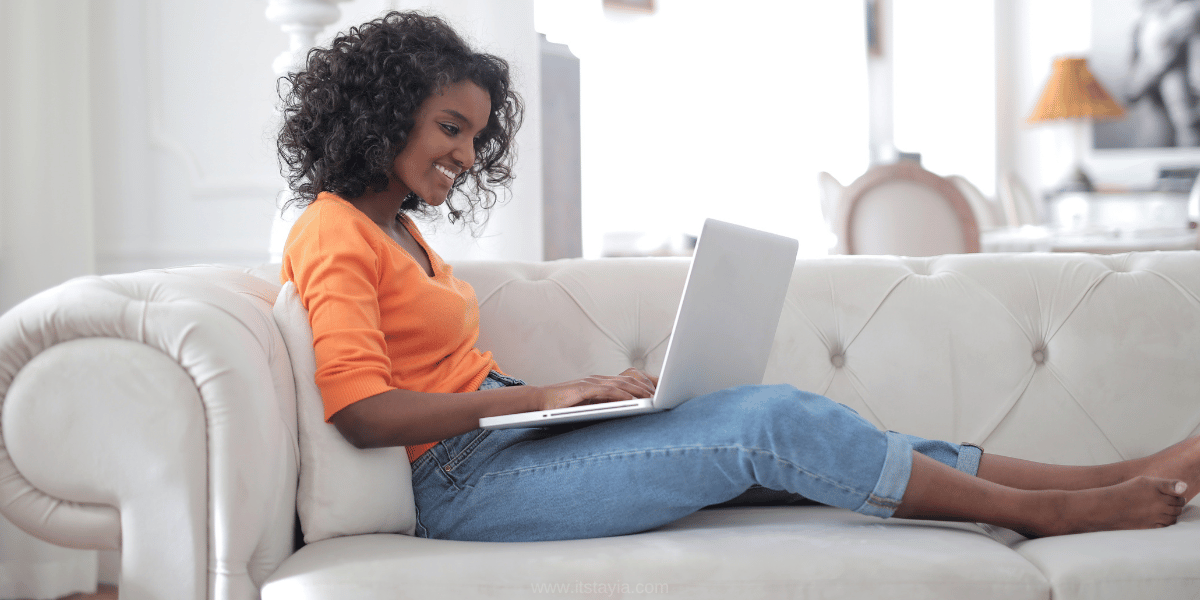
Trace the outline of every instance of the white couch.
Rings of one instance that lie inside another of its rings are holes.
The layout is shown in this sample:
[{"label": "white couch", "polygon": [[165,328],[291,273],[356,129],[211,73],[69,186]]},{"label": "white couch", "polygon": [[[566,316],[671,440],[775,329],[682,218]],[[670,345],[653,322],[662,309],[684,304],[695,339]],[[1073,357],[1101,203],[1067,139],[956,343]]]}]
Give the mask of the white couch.
[{"label": "white couch", "polygon": [[[437,541],[390,533],[339,537],[293,549],[299,471],[304,468],[292,364],[271,310],[279,289],[276,266],[253,270],[202,266],[73,280],[30,299],[0,318],[0,511],[24,529],[63,546],[121,549],[121,597],[170,599],[359,598],[578,597],[584,594],[704,598],[863,597],[960,598],[1200,598],[1200,517],[1193,506],[1170,528],[1027,540],[1009,531],[976,525],[876,519],[822,506],[711,508],[652,532],[608,539],[512,544]],[[766,379],[822,393],[851,406],[879,426],[935,438],[978,443],[991,452],[1057,463],[1092,464],[1143,456],[1195,433],[1200,420],[1200,252],[1113,255],[965,255],[923,259],[853,256],[798,261]],[[463,263],[455,273],[475,285],[482,308],[482,347],[493,351],[506,371],[537,384],[660,364],[688,263],[673,259],[613,259],[543,263]]]}]

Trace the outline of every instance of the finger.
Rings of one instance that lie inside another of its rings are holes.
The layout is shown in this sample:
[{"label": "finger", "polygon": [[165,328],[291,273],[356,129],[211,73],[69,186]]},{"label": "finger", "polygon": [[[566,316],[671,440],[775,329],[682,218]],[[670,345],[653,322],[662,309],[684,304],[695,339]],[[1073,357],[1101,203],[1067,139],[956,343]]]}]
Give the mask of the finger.
[{"label": "finger", "polygon": [[658,377],[638,368],[631,368],[626,371],[632,371],[643,377],[655,385],[657,385],[659,378]]},{"label": "finger", "polygon": [[644,371],[638,370],[638,374],[650,383],[653,387],[657,386],[659,378]]},{"label": "finger", "polygon": [[637,397],[642,398],[650,397],[654,394],[655,386],[650,380],[640,373],[636,375],[621,376],[620,380],[623,385],[623,388],[632,393]]},{"label": "finger", "polygon": [[637,398],[634,393],[610,382],[590,382],[581,389],[581,395],[587,404],[602,402],[626,400]]},{"label": "finger", "polygon": [[653,377],[639,369],[633,368],[629,368],[622,372],[620,377],[627,377],[633,379],[641,387],[645,390],[646,396],[653,395],[657,385],[657,378]]},{"label": "finger", "polygon": [[653,395],[653,387],[648,380],[640,379],[634,375],[628,374],[630,370],[627,370],[620,375],[614,376],[593,376],[586,381],[599,385],[609,385],[617,387],[637,398],[644,398]]}]

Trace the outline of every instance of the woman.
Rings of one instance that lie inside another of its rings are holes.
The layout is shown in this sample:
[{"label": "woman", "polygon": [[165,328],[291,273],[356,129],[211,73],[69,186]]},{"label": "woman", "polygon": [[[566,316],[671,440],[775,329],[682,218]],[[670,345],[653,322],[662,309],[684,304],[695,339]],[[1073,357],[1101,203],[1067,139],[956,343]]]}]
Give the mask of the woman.
[{"label": "woman", "polygon": [[651,396],[656,378],[635,369],[548,386],[529,386],[502,374],[490,354],[477,350],[478,308],[473,291],[427,246],[410,216],[446,204],[452,220],[466,220],[495,203],[492,188],[511,180],[512,142],[521,117],[521,101],[510,88],[507,63],[497,57],[473,52],[443,21],[413,13],[393,13],[336,37],[330,48],[311,51],[305,69],[289,76],[279,148],[298,203],[307,207],[288,238],[282,276],[295,283],[310,316],[326,418],[358,448],[406,445],[412,466],[419,535],[436,538],[507,541],[595,537],[644,531],[709,505],[731,501],[808,499],[878,516],[989,522],[1038,536],[1097,530],[1158,527],[1172,524],[1200,484],[1200,447],[1193,438],[1145,459],[1093,467],[1052,466],[982,453],[980,448],[882,432],[847,407],[787,386],[747,386],[697,398],[667,412],[574,427],[482,431],[476,428],[481,417]]}]

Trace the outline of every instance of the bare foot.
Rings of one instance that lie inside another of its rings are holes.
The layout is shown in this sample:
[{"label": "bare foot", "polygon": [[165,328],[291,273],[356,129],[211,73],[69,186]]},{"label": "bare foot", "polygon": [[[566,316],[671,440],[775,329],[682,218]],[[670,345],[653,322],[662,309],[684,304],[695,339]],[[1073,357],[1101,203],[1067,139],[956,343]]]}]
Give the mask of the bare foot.
[{"label": "bare foot", "polygon": [[1100,531],[1155,528],[1174,524],[1186,501],[1184,496],[1190,486],[1180,480],[1140,476],[1110,487],[1073,491],[1052,491],[1042,492],[1046,510],[1038,511],[1045,518],[1026,535],[1047,536]]},{"label": "bare foot", "polygon": [[1200,492],[1200,436],[1186,439],[1142,460],[1144,466],[1137,474],[1153,477],[1183,480],[1187,484],[1188,490],[1184,497],[1188,502]]}]

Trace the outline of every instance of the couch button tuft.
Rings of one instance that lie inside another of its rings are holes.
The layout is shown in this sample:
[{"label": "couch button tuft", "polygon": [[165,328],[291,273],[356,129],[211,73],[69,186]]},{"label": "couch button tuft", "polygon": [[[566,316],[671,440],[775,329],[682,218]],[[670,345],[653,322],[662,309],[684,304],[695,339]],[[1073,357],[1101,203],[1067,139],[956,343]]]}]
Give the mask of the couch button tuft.
[{"label": "couch button tuft", "polygon": [[1045,363],[1046,357],[1046,353],[1044,349],[1038,349],[1033,352],[1032,357],[1035,362],[1040,365]]},{"label": "couch button tuft", "polygon": [[833,354],[831,357],[831,361],[832,365],[836,368],[842,368],[845,363],[845,357],[841,354]]}]

